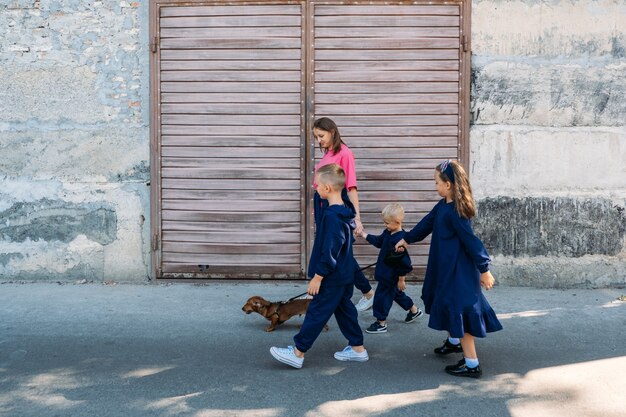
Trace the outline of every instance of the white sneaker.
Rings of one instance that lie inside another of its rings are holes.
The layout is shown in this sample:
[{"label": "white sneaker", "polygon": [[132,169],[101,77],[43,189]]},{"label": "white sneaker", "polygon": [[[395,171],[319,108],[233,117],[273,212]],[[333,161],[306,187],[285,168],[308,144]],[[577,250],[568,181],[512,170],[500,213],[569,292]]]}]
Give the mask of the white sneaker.
[{"label": "white sneaker", "polygon": [[369,309],[373,306],[374,297],[372,295],[372,297],[368,299],[367,297],[363,296],[358,302],[355,306],[356,306],[357,311],[365,311]]},{"label": "white sneaker", "polygon": [[304,359],[296,356],[293,346],[287,346],[287,348],[270,347],[270,352],[274,358],[281,362],[289,365],[295,368],[299,369],[302,367]]},{"label": "white sneaker", "polygon": [[366,349],[360,353],[353,350],[351,346],[348,346],[342,350],[344,351],[334,353],[334,358],[340,361],[352,361],[363,362],[368,361],[369,357]]}]

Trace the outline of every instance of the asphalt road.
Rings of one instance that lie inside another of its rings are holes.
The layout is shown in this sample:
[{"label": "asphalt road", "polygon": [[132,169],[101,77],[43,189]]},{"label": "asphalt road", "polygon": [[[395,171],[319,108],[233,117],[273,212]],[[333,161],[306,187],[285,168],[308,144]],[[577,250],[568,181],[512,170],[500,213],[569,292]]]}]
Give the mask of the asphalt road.
[{"label": "asphalt road", "polygon": [[[459,360],[460,354],[440,359],[431,350],[442,342],[446,334],[429,329],[425,314],[412,324],[403,324],[404,312],[396,305],[392,309],[386,334],[364,336],[371,361],[364,363],[345,363],[334,360],[333,352],[346,346],[333,318],[328,332],[322,334],[307,355],[303,369],[295,370],[275,361],[269,353],[269,347],[290,345],[302,319],[297,317],[270,333],[263,331],[268,322],[257,314],[245,315],[240,309],[250,295],[260,295],[271,300],[285,300],[304,291],[304,283],[211,283],[207,284],[137,285],[14,283],[0,284],[0,416],[13,417],[133,417],[138,416],[249,417],[456,416],[573,417],[626,417],[626,302],[617,299],[626,293],[624,289],[584,290],[555,290],[497,287],[486,294],[505,328],[478,341],[477,348],[484,374],[479,381],[445,375],[442,368]],[[421,305],[419,285],[410,285],[407,292]],[[371,310],[359,316],[363,329],[373,321]]]}]

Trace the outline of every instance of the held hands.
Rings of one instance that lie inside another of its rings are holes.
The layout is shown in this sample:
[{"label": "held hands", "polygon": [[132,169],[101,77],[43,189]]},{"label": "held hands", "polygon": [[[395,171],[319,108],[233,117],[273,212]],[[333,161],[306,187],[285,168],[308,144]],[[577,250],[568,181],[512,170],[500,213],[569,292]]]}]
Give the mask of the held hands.
[{"label": "held hands", "polygon": [[399,277],[398,285],[397,286],[399,291],[405,291],[407,286],[406,287],[405,276],[400,276],[402,277]]},{"label": "held hands", "polygon": [[486,290],[490,290],[494,286],[495,282],[495,280],[490,271],[486,271],[488,272],[481,273],[480,276],[480,285],[486,289]]},{"label": "held hands", "polygon": [[320,292],[319,291],[323,277],[317,274],[316,274],[307,285],[307,291],[309,295],[316,295]]},{"label": "held hands", "polygon": [[354,232],[355,235],[357,236],[361,236],[363,232],[363,226],[361,221],[360,218],[355,218],[356,228]]},{"label": "held hands", "polygon": [[408,246],[407,242],[403,239],[401,239],[395,246],[394,248],[396,252],[404,252],[406,247]]}]

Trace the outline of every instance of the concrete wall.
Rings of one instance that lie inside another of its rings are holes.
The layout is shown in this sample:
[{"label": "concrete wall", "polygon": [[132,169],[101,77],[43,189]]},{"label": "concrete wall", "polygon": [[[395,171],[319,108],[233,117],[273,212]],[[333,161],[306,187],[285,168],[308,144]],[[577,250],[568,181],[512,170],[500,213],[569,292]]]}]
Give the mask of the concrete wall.
[{"label": "concrete wall", "polygon": [[95,280],[146,281],[149,269],[149,122],[148,11],[147,2],[58,0],[5,0],[0,6],[0,280]]},{"label": "concrete wall", "polygon": [[519,1],[479,0],[473,2],[472,27],[472,114],[470,172],[480,210],[474,226],[483,238],[494,260],[494,275],[503,284],[555,287],[626,285],[626,52],[626,4],[623,0],[579,1]]}]

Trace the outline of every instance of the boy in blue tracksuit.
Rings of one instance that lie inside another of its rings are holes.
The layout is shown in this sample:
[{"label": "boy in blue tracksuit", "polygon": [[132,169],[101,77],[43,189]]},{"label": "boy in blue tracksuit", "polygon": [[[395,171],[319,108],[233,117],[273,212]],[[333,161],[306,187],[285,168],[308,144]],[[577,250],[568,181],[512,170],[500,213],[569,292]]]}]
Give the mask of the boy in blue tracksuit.
[{"label": "boy in blue tracksuit", "polygon": [[300,331],[294,338],[294,345],[283,348],[271,347],[270,352],[274,358],[295,368],[301,368],[304,360],[304,354],[309,350],[329,319],[334,314],[340,330],[348,341],[348,346],[343,350],[334,354],[335,359],[342,361],[356,361],[363,362],[369,359],[367,351],[363,345],[363,334],[358,323],[358,314],[355,306],[351,300],[354,282],[354,263],[352,249],[353,231],[356,225],[354,221],[355,211],[344,205],[341,194],[345,184],[345,173],[338,164],[329,164],[318,169],[316,176],[317,191],[322,198],[328,200],[329,205],[324,212],[318,224],[309,264],[308,275],[311,279],[306,290],[313,298],[309,306]]},{"label": "boy in blue tracksuit", "polygon": [[374,334],[387,332],[386,318],[394,301],[408,312],[404,323],[411,323],[423,313],[417,308],[410,297],[404,293],[406,289],[405,275],[412,270],[410,257],[406,251],[404,256],[392,264],[384,259],[390,251],[395,251],[394,246],[405,237],[405,231],[401,228],[404,217],[404,208],[398,204],[390,204],[382,210],[383,220],[386,228],[381,235],[376,236],[362,232],[361,236],[374,246],[380,249],[375,271],[375,278],[378,283],[374,297],[373,308],[373,313],[377,321],[373,323],[367,328],[365,332]]}]

